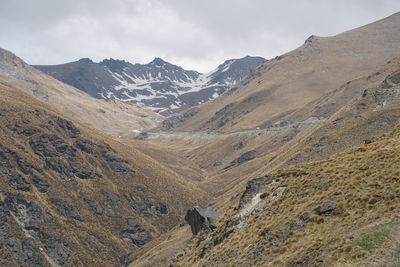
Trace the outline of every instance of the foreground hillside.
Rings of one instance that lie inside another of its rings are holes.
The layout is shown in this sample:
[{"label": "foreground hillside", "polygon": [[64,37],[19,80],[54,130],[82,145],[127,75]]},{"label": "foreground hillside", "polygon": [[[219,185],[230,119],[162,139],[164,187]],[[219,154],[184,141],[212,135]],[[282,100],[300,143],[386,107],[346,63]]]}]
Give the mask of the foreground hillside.
[{"label": "foreground hillside", "polygon": [[176,266],[219,266],[223,265],[244,266],[344,266],[366,265],[371,266],[400,266],[400,220],[399,216],[400,174],[398,166],[400,162],[400,124],[394,130],[365,145],[349,149],[326,160],[299,165],[269,173],[248,182],[245,190],[236,206],[227,212],[216,230],[211,234],[203,234],[195,237],[185,254],[177,260]]},{"label": "foreground hillside", "polygon": [[203,203],[208,197],[192,183],[174,172],[134,149],[114,141],[103,134],[65,117],[21,90],[8,84],[0,83],[0,175],[0,266],[104,266],[125,265],[134,260],[128,254],[141,248],[147,243],[180,222],[182,215],[188,207],[198,203]]},{"label": "foreground hillside", "polygon": [[[306,130],[303,126],[294,124],[286,128],[269,133],[274,137],[268,140],[264,137],[263,129],[247,133],[238,133],[227,135],[220,134],[218,139],[212,140],[211,137],[202,141],[198,139],[197,146],[202,144],[206,147],[201,150],[206,154],[207,148],[212,150],[213,143],[220,148],[214,153],[218,155],[230,145],[242,153],[253,146],[259,154],[264,146],[273,150],[264,155],[260,154],[253,159],[242,163],[218,175],[212,176],[200,183],[202,187],[207,188],[210,192],[221,191],[226,193],[217,198],[213,205],[223,213],[241,198],[247,177],[262,177],[274,170],[290,165],[325,159],[333,154],[355,146],[376,141],[380,135],[392,130],[399,121],[400,116],[399,71],[392,71],[400,68],[398,60],[392,60],[389,65],[376,69],[382,74],[376,75],[365,75],[350,82],[318,100],[318,104],[305,107],[309,113],[324,111],[330,118]],[[180,255],[179,248],[185,244],[190,236],[189,229],[179,228],[169,233],[164,239],[160,239],[156,249],[153,249],[140,257],[132,266],[162,266],[161,262],[165,262],[171,260],[171,241],[175,244],[178,249],[175,254]],[[288,136],[291,128],[305,132],[289,141],[283,142],[279,136]],[[181,141],[181,145],[189,148],[188,142],[192,145],[197,144],[186,137],[186,140]],[[210,154],[202,157],[207,158],[214,156]],[[197,158],[201,160],[201,156],[197,154]],[[240,148],[237,144],[242,144]]]}]

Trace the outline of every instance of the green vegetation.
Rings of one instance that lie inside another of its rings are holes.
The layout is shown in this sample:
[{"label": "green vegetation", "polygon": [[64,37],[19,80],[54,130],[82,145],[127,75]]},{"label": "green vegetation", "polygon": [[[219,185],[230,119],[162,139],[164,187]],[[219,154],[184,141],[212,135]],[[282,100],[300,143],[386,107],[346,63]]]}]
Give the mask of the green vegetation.
[{"label": "green vegetation", "polygon": [[373,230],[363,234],[360,238],[354,241],[354,245],[359,247],[368,252],[372,252],[373,250],[382,246],[388,238],[392,232],[394,230],[388,225],[381,225],[376,227]]},{"label": "green vegetation", "polygon": [[[390,240],[393,236],[395,234],[400,230],[400,225],[398,221],[392,222],[375,226],[362,233],[361,236],[354,241],[353,244],[356,248],[359,248],[369,253],[371,253],[376,249],[381,247]],[[400,247],[398,252],[400,253]]]}]

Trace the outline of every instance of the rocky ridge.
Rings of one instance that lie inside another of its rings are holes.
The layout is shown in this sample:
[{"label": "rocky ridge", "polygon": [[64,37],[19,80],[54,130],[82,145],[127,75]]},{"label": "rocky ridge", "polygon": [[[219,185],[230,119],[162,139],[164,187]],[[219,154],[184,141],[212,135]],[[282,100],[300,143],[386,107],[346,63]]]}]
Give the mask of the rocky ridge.
[{"label": "rocky ridge", "polygon": [[60,65],[46,66],[38,65],[34,67],[59,80],[83,91],[96,98],[105,99],[116,99],[141,106],[166,115],[174,113],[184,108],[194,106],[215,98],[221,94],[232,85],[240,80],[267,60],[260,57],[252,57],[248,56],[243,58],[227,60],[211,72],[202,74],[196,71],[187,70],[167,62],[160,58],[156,58],[148,64],[133,64],[122,60],[106,59],[98,63],[86,58],[73,62]]}]

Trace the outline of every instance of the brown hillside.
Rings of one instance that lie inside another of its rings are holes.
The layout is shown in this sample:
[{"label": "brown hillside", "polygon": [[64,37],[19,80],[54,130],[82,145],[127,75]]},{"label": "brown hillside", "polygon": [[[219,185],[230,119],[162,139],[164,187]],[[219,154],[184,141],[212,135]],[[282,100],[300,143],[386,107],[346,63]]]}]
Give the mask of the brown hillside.
[{"label": "brown hillside", "polygon": [[202,234],[194,238],[190,246],[176,262],[176,266],[220,266],[224,265],[235,266],[399,266],[400,237],[399,204],[400,173],[397,167],[400,162],[400,125],[392,131],[376,138],[375,142],[346,150],[326,160],[299,165],[269,173],[250,181],[236,206],[228,211],[215,232],[208,235]]},{"label": "brown hillside", "polygon": [[15,87],[1,82],[0,87],[0,200],[0,265],[5,266],[15,265],[22,266],[113,266],[117,264],[124,265],[131,261],[128,254],[139,249],[147,243],[180,222],[184,211],[193,204],[204,203],[208,196],[196,187],[193,183],[133,148],[122,145],[103,134],[54,111],[47,105],[42,103]]},{"label": "brown hillside", "polygon": [[398,44],[400,40],[400,12],[389,17],[371,24],[330,37],[322,37],[312,36],[306,40],[304,45],[288,53],[278,57],[262,65],[246,79],[241,82],[239,86],[232,88],[220,97],[199,107],[194,116],[189,116],[179,125],[174,129],[187,131],[191,130],[206,129],[228,132],[271,125],[279,120],[280,116],[296,110],[347,82],[372,71],[378,66],[384,65],[388,61],[399,55],[400,51]]}]

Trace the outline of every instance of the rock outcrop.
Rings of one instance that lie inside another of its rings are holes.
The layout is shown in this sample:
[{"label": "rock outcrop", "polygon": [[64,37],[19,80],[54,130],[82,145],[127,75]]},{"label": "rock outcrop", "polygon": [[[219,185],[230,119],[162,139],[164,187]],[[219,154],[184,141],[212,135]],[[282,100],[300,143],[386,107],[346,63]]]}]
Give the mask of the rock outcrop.
[{"label": "rock outcrop", "polygon": [[200,232],[202,231],[209,232],[216,228],[216,224],[215,221],[218,217],[218,213],[211,207],[204,208],[198,207],[197,206],[190,209],[188,210],[185,219],[187,221],[191,228],[193,235],[195,235]]}]

